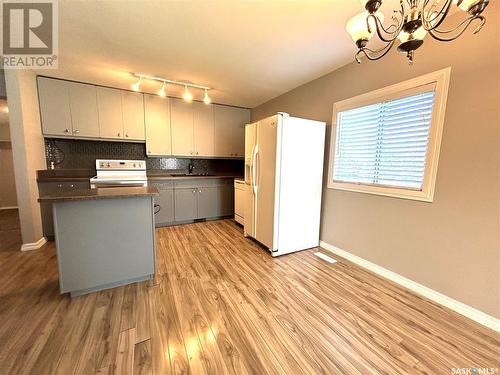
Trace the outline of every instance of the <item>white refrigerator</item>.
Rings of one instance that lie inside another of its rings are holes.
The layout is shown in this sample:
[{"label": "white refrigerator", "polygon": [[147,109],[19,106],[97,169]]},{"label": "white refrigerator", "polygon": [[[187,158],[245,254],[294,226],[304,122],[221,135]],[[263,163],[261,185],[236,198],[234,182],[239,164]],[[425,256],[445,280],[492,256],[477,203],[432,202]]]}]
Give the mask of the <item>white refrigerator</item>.
[{"label": "white refrigerator", "polygon": [[244,230],[245,235],[253,238],[269,249],[273,256],[277,256],[319,246],[319,233],[322,189],[325,133],[325,123],[317,121],[293,117],[285,113],[278,114],[245,126],[245,182],[248,186],[245,211]]}]

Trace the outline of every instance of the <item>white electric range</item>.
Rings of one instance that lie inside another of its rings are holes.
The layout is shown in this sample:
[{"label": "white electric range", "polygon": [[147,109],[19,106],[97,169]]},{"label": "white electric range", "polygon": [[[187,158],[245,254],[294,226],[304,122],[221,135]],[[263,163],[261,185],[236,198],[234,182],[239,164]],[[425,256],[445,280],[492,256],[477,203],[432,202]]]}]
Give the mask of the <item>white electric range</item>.
[{"label": "white electric range", "polygon": [[91,188],[118,187],[143,186],[147,186],[146,163],[144,160],[120,160],[98,159],[96,161],[96,176],[90,179],[90,184]]}]

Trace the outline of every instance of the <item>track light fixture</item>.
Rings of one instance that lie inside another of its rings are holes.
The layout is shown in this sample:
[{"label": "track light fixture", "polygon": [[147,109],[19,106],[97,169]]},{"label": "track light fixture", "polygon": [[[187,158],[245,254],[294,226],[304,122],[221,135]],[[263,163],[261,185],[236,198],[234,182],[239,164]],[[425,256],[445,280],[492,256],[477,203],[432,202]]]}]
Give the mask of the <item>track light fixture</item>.
[{"label": "track light fixture", "polygon": [[183,99],[189,102],[193,101],[193,96],[189,89],[190,88],[199,89],[204,90],[204,95],[203,102],[206,104],[210,104],[211,100],[207,92],[212,89],[207,86],[200,85],[178,81],[152,76],[137,73],[133,73],[134,77],[138,77],[138,81],[131,85],[133,91],[139,91],[142,79],[147,79],[157,81],[162,83],[162,85],[158,91],[158,95],[162,97],[166,97],[166,84],[170,84],[184,86]]}]

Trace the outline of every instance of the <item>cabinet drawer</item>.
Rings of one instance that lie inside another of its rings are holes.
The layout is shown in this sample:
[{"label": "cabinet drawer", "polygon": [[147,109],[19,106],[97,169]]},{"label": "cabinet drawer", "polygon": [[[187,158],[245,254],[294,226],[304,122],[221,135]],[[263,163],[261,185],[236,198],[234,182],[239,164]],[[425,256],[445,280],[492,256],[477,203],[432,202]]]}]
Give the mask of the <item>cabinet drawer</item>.
[{"label": "cabinet drawer", "polygon": [[173,181],[165,180],[156,180],[148,179],[149,186],[150,185],[155,187],[159,190],[172,190],[174,187]]},{"label": "cabinet drawer", "polygon": [[225,185],[232,185],[233,178],[219,178],[216,177],[212,178],[198,178],[189,179],[175,180],[174,184],[175,188],[192,188],[205,187]]}]

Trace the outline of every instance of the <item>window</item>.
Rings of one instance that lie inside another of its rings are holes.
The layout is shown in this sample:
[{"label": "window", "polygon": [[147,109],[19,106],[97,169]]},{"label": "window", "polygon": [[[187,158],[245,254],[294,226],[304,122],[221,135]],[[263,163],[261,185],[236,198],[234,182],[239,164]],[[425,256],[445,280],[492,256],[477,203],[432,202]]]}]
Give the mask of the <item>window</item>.
[{"label": "window", "polygon": [[330,188],[427,201],[432,201],[434,188],[450,70],[449,68],[382,89],[339,102],[334,105],[332,137],[328,187]]}]

